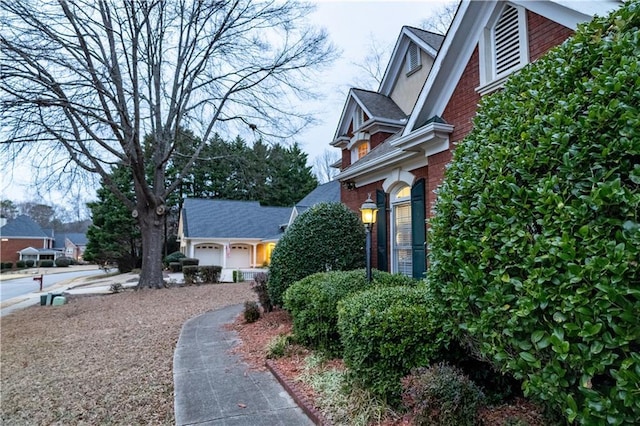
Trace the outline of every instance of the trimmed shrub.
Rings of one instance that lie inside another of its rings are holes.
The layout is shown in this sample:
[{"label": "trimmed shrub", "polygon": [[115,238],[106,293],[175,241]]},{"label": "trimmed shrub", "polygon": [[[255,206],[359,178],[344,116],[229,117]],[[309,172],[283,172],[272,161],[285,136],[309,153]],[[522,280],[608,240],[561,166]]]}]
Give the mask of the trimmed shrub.
[{"label": "trimmed shrub", "polygon": [[53,267],[54,265],[54,261],[52,260],[40,260],[38,264],[39,267]]},{"label": "trimmed shrub", "polygon": [[241,282],[243,281],[243,275],[241,271],[237,270],[233,270],[232,273],[232,279],[234,283]]},{"label": "trimmed shrub", "polygon": [[314,273],[341,270],[350,270],[363,267],[365,259],[364,252],[365,235],[364,228],[358,216],[341,203],[320,203],[305,211],[297,218],[280,239],[272,254],[268,287],[269,296],[274,306],[282,306],[284,292],[293,283]]},{"label": "trimmed shrub", "polygon": [[253,301],[245,301],[244,308],[244,318],[247,323],[251,323],[255,322],[259,319],[261,315],[259,306],[257,302]]},{"label": "trimmed shrub", "polygon": [[3,270],[12,269],[13,267],[13,262],[0,262],[0,268]]},{"label": "trimmed shrub", "polygon": [[198,271],[198,266],[192,265],[184,266],[182,268],[185,286],[186,285],[200,284],[200,279]]},{"label": "trimmed shrub", "polygon": [[485,400],[482,390],[458,369],[443,363],[438,363],[427,368],[421,367],[413,370],[410,375],[402,379],[402,385],[403,389],[402,398],[403,403],[413,415],[413,424],[421,426],[473,426],[477,424],[477,415]]},{"label": "trimmed shrub", "polygon": [[180,262],[170,262],[168,265],[170,272],[174,273],[181,272],[182,270],[182,266]]},{"label": "trimmed shrub", "polygon": [[585,424],[636,424],[640,418],[638,387],[640,380],[640,273],[640,64],[640,1],[629,1],[607,18],[598,18],[579,28],[571,39],[509,79],[502,90],[482,99],[473,130],[457,148],[438,195],[435,216],[431,222],[429,283],[435,286],[445,308],[446,331],[473,345],[476,353],[523,381],[524,394],[544,402],[548,408],[565,415],[567,421]]},{"label": "trimmed shrub", "polygon": [[178,262],[179,263],[181,258],[186,258],[186,255],[185,255],[179,251],[175,251],[166,256],[163,260],[163,263],[165,267],[170,267],[170,264],[174,262]]},{"label": "trimmed shrub", "polygon": [[25,261],[21,260],[18,260],[16,263],[16,268],[18,269],[22,269],[26,267],[26,265]]},{"label": "trimmed shrub", "polygon": [[179,261],[180,262],[182,267],[184,268],[186,266],[198,266],[199,264],[199,259],[195,258],[191,258],[183,257],[185,258],[180,258]]},{"label": "trimmed shrub", "polygon": [[199,266],[198,271],[201,282],[206,283],[220,283],[220,274],[222,270],[222,266],[212,265],[206,265],[204,266]]},{"label": "trimmed shrub", "polygon": [[443,347],[447,342],[447,336],[442,333],[440,313],[442,309],[426,287],[392,287],[370,289],[346,298],[338,303],[338,327],[344,349],[344,360],[349,369],[353,379],[372,391],[376,395],[395,405],[400,402],[401,390],[401,378],[409,374],[412,368],[428,365],[440,356]]},{"label": "trimmed shrub", "polygon": [[36,261],[32,259],[27,259],[29,260],[25,260],[24,263],[27,268],[30,268],[34,266]]},{"label": "trimmed shrub", "polygon": [[333,356],[340,355],[342,351],[342,346],[337,324],[338,320],[338,302],[347,296],[366,289],[377,286],[414,285],[418,282],[405,276],[373,270],[372,275],[372,283],[367,283],[365,270],[359,269],[350,271],[336,271],[314,274],[294,283],[284,293],[284,308],[291,313],[293,321],[293,332],[300,343],[322,351]]},{"label": "trimmed shrub", "polygon": [[69,267],[71,264],[71,259],[66,257],[57,257],[54,262],[56,267]]},{"label": "trimmed shrub", "polygon": [[268,278],[268,273],[260,272],[255,274],[251,289],[257,294],[259,302],[265,312],[270,312],[273,310],[273,306],[269,297],[267,286]]}]

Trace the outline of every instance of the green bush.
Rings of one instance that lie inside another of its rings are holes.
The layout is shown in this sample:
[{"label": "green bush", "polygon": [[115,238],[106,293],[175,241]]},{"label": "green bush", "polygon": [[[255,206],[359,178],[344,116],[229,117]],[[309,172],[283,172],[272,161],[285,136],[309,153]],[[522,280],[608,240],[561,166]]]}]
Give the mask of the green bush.
[{"label": "green bush", "polygon": [[340,301],[338,305],[338,327],[344,349],[344,360],[354,380],[370,390],[376,395],[387,400],[390,404],[396,404],[400,401],[401,391],[401,378],[409,374],[412,368],[428,365],[440,356],[443,347],[447,342],[446,336],[442,333],[440,312],[441,308],[425,286],[415,288],[405,287],[375,288],[361,292]]},{"label": "green bush", "polygon": [[24,263],[27,268],[30,268],[34,266],[36,261],[32,259],[27,259],[29,260],[25,260]]},{"label": "green bush", "polygon": [[13,262],[0,262],[0,268],[3,270],[9,270],[13,268]]},{"label": "green bush", "polygon": [[291,313],[293,321],[293,332],[300,343],[325,352],[329,355],[341,355],[342,347],[337,325],[338,319],[337,305],[339,301],[347,296],[371,287],[380,286],[415,285],[416,281],[405,276],[374,270],[372,274],[372,283],[367,283],[365,270],[359,269],[350,271],[336,271],[314,274],[294,283],[284,292],[284,308]]},{"label": "green bush", "polygon": [[222,270],[222,266],[212,265],[206,265],[204,266],[199,266],[198,271],[200,278],[203,283],[220,283],[220,274]]},{"label": "green bush", "polygon": [[251,323],[255,322],[259,319],[261,314],[259,306],[257,302],[253,301],[245,301],[244,306],[244,318],[247,323]]},{"label": "green bush", "polygon": [[18,260],[16,263],[16,268],[18,269],[22,269],[26,267],[26,265],[25,261],[21,260]]},{"label": "green bush", "polygon": [[171,263],[175,262],[179,263],[181,258],[186,258],[186,255],[185,255],[179,251],[175,251],[166,256],[163,260],[163,263],[165,267],[169,267]]},{"label": "green bush", "polygon": [[271,302],[276,306],[282,306],[284,292],[291,284],[313,273],[337,270],[350,270],[363,267],[365,258],[364,251],[365,234],[363,226],[358,216],[341,203],[320,203],[303,212],[291,225],[280,239],[273,252],[269,269],[270,277],[267,285]]},{"label": "green bush", "polygon": [[173,273],[181,272],[182,270],[182,266],[180,262],[170,262],[168,265],[169,271]]},{"label": "green bush", "polygon": [[191,258],[183,257],[185,258],[180,258],[179,261],[180,262],[182,267],[184,268],[186,266],[198,266],[199,264],[199,259],[195,258]]},{"label": "green bush", "polygon": [[420,367],[412,371],[410,375],[402,379],[403,392],[402,397],[403,403],[413,415],[413,424],[420,426],[475,426],[478,422],[478,411],[483,405],[485,398],[481,389],[458,369],[442,362],[428,367]]},{"label": "green bush", "polygon": [[473,342],[477,352],[522,381],[525,394],[541,400],[572,422],[584,424],[636,424],[640,418],[640,320],[640,273],[640,70],[640,4],[637,0],[627,2],[608,18],[598,18],[578,29],[573,38],[508,80],[503,90],[483,99],[475,120],[474,129],[457,148],[438,195],[435,216],[431,222],[429,283],[438,287],[438,297],[444,301],[447,331],[468,342]]},{"label": "green bush", "polygon": [[200,284],[200,279],[198,271],[198,266],[192,265],[184,266],[182,268],[185,286],[186,285]]},{"label": "green bush", "polygon": [[54,262],[56,267],[67,267],[71,265],[71,259],[66,257],[57,257]]},{"label": "green bush", "polygon": [[243,280],[243,275],[241,271],[237,270],[233,270],[232,273],[232,281],[235,283],[244,281]]},{"label": "green bush", "polygon": [[40,260],[38,264],[39,267],[53,267],[54,265],[54,261],[52,260]]}]

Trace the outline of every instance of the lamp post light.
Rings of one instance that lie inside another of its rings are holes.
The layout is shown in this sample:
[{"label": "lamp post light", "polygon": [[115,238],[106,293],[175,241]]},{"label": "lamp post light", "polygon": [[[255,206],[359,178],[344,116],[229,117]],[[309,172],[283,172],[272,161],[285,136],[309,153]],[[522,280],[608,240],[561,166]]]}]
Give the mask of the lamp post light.
[{"label": "lamp post light", "polygon": [[376,220],[378,210],[377,206],[373,201],[368,193],[368,197],[362,205],[360,209],[362,221],[365,227],[366,237],[366,267],[367,281],[371,283],[371,229]]}]

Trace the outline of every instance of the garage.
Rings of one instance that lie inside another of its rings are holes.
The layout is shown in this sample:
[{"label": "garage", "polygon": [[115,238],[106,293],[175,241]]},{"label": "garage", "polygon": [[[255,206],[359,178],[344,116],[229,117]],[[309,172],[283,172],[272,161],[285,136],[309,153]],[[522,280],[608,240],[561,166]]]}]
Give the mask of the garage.
[{"label": "garage", "polygon": [[195,246],[194,255],[195,258],[199,259],[199,265],[222,265],[222,246],[215,244],[203,244]]},{"label": "garage", "polygon": [[249,268],[251,265],[251,246],[243,244],[232,244],[230,247],[230,251],[228,259],[226,264],[227,268]]}]

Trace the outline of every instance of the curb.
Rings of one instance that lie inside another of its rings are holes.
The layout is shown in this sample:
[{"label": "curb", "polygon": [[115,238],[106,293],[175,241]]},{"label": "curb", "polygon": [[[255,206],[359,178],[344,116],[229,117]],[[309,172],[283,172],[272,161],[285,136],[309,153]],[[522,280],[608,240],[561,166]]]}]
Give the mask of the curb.
[{"label": "curb", "polygon": [[309,401],[298,392],[296,385],[287,381],[277,368],[270,360],[266,360],[265,365],[292,398],[300,407],[307,416],[318,426],[331,426],[331,423],[324,419],[321,413],[316,410]]}]

